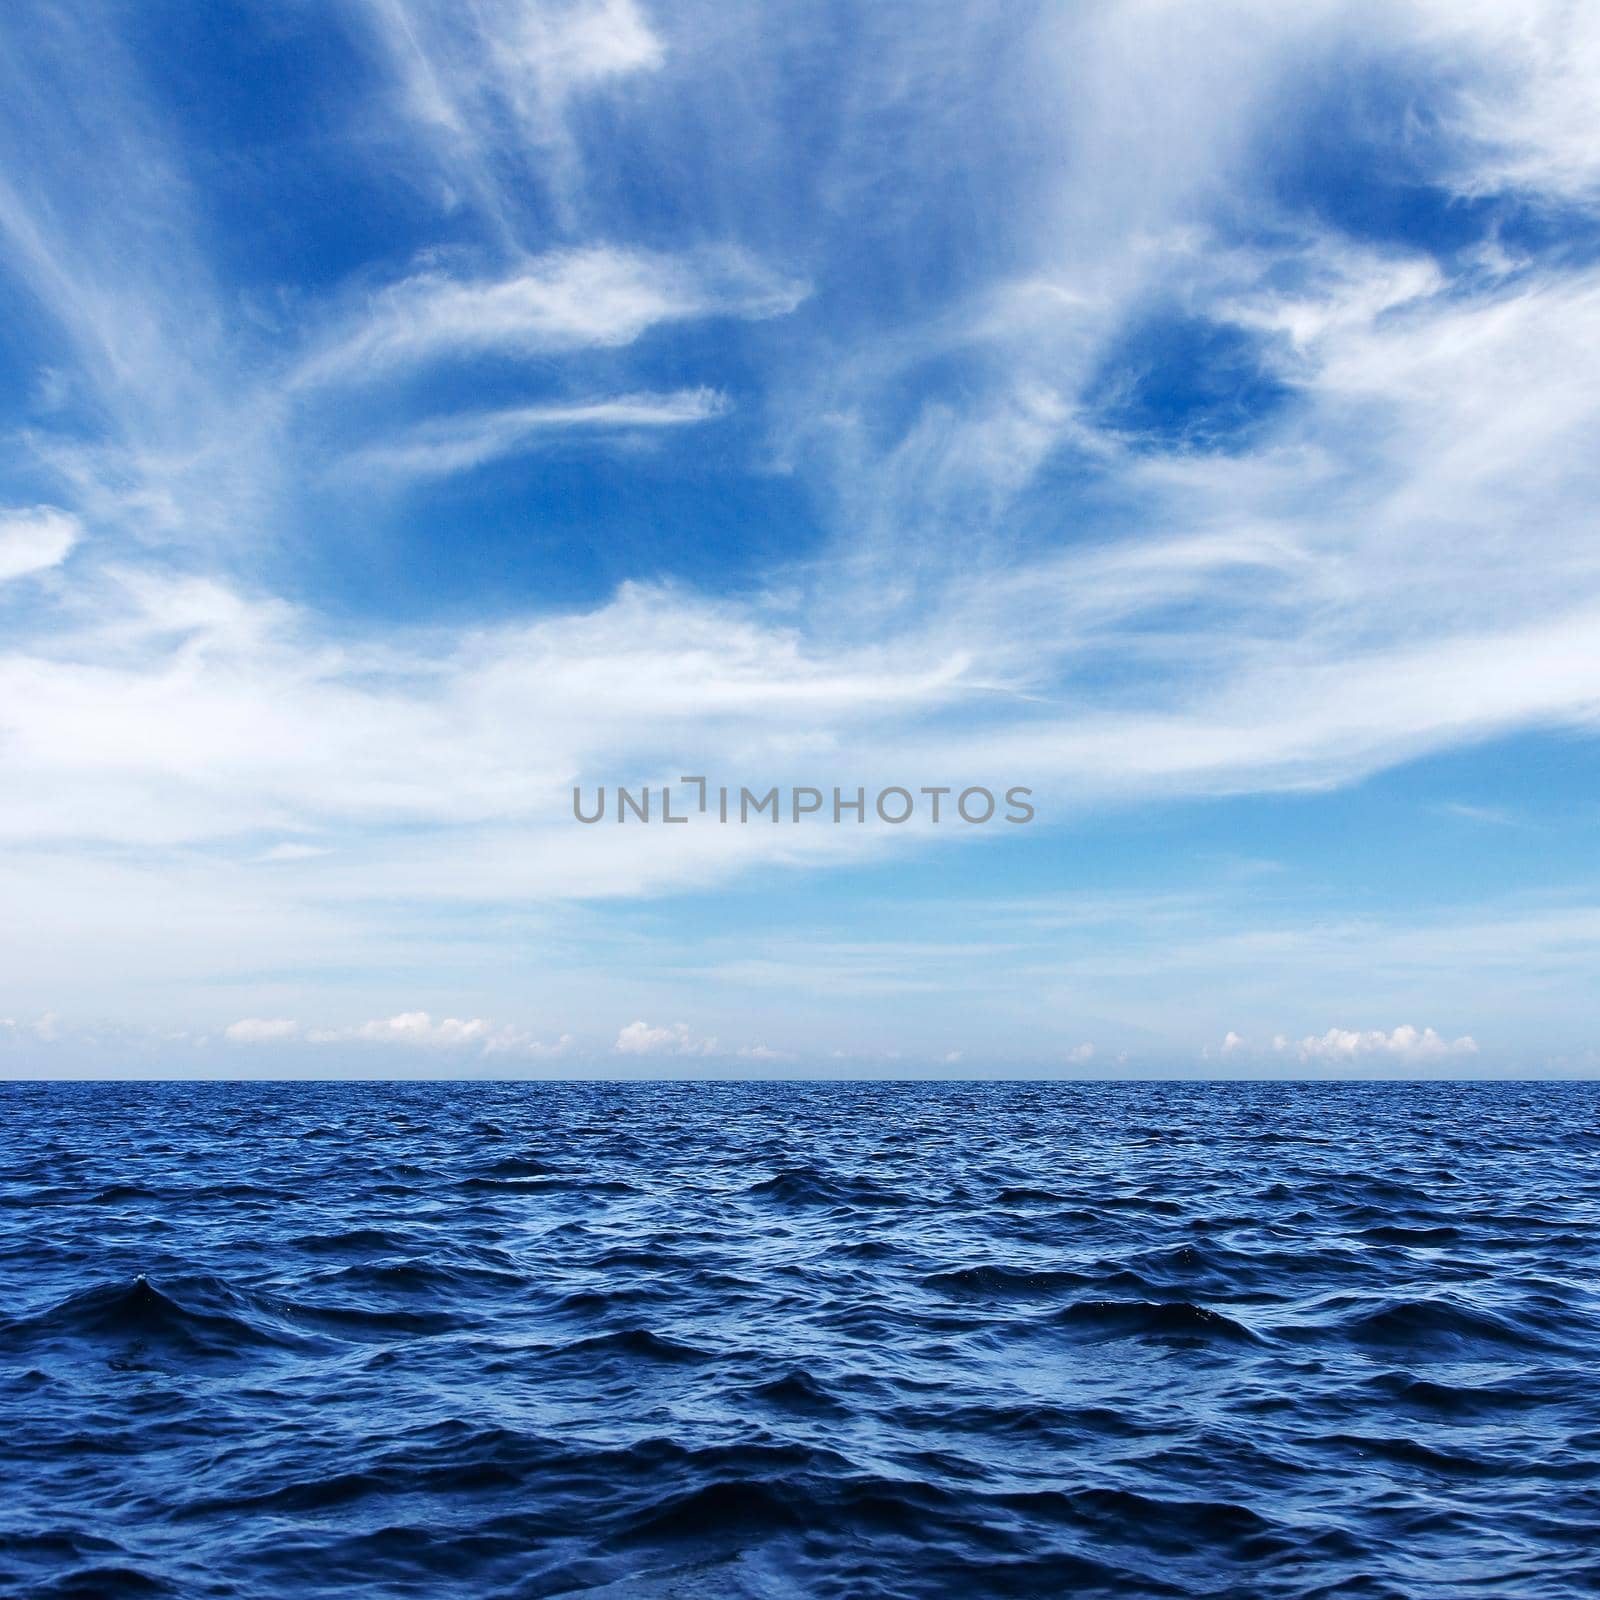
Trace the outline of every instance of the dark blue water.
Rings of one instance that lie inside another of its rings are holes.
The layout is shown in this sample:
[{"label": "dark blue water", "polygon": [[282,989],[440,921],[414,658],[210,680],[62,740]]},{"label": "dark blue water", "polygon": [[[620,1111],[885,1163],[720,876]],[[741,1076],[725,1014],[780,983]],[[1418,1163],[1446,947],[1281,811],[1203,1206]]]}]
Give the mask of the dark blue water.
[{"label": "dark blue water", "polygon": [[987,1085],[209,1085],[9,1085],[0,1090],[0,1590],[9,1595],[324,1597],[1105,1595],[1550,1597],[1600,1593],[1600,1094],[1594,1086]]}]

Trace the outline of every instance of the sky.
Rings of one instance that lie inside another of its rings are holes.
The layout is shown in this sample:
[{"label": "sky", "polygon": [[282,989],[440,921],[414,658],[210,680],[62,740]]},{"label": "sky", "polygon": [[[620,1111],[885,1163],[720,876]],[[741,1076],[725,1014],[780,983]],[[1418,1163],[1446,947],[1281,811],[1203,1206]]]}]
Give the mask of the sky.
[{"label": "sky", "polygon": [[[0,1074],[1456,1076],[1600,1072],[1600,9],[1579,0],[1090,0],[1076,5],[548,0],[11,0],[0,35]],[[718,822],[716,787],[866,791],[868,816]],[[714,796],[686,825],[575,821],[572,795],[684,786],[692,775]],[[922,788],[1030,790],[1031,822],[930,820]],[[872,815],[886,787],[918,802],[903,825]]]}]

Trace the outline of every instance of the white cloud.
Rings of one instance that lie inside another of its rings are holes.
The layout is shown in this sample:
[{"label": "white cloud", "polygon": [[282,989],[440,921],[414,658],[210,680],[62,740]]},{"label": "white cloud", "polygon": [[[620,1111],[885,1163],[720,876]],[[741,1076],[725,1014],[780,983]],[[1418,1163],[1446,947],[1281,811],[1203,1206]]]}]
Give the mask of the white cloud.
[{"label": "white cloud", "polygon": [[576,1047],[575,1035],[563,1034],[553,1042],[542,1041],[526,1029],[507,1024],[496,1025],[485,1019],[445,1017],[436,1022],[428,1012],[419,1010],[371,1020],[352,1026],[308,1030],[303,1037],[313,1045],[372,1044],[446,1052],[468,1051],[484,1056],[504,1056],[551,1060],[566,1055]]},{"label": "white cloud", "polygon": [[[433,362],[504,356],[542,373],[561,358],[561,391],[615,396],[400,422],[361,459],[415,475],[463,470],[560,429],[671,428],[712,414],[705,390],[648,395],[627,351],[652,331],[711,316],[774,317],[798,304],[800,259],[832,274],[900,227],[886,194],[939,239],[949,175],[906,152],[961,148],[985,249],[960,256],[961,298],[940,304],[936,284],[860,304],[750,368],[751,418],[775,415],[773,454],[829,520],[833,538],[787,596],[721,602],[669,587],[625,590],[580,612],[373,636],[273,601],[243,581],[68,568],[0,643],[0,882],[53,938],[11,930],[7,961],[86,979],[71,933],[106,940],[124,974],[264,970],[314,951],[330,967],[355,930],[375,962],[445,945],[423,910],[460,898],[509,916],[532,904],[711,884],[756,863],[834,864],[889,845],[876,831],[576,830],[564,814],[567,785],[750,762],[770,780],[1028,775],[1048,817],[1135,797],[1318,786],[1515,729],[1598,726],[1600,573],[1594,557],[1600,274],[1577,253],[1531,260],[1491,241],[1468,255],[1357,244],[1282,208],[1266,168],[1309,81],[1399,62],[1443,130],[1434,178],[1463,195],[1519,194],[1548,216],[1594,200],[1598,12],[1536,0],[1423,0],[1401,5],[1048,8],[1005,35],[993,11],[957,6],[841,60],[826,163],[785,143],[780,120],[751,114],[750,84],[781,85],[794,37],[710,6],[665,13],[659,34],[633,5],[372,0],[365,10],[437,166],[435,186],[400,162],[474,252],[425,254],[413,275],[330,321],[298,369],[261,302],[247,316],[204,259],[192,177],[112,33],[62,14],[46,67],[4,67],[7,112],[30,124],[29,163],[0,173],[0,219],[11,267],[64,332],[47,423],[25,438],[103,544],[224,528],[241,573],[270,532],[274,485],[300,463],[276,431],[293,405],[336,409],[314,386],[384,382],[376,402]],[[1099,425],[1092,385],[1151,306],[1242,331],[1293,400],[1254,436],[1210,453]],[[658,212],[693,225],[676,237],[801,240],[778,274],[734,253],[636,250],[604,184],[585,201],[578,98],[624,87],[600,122],[660,143]],[[1480,972],[1513,962],[1491,921],[1394,935],[1416,970],[1432,952],[1465,949]],[[294,873],[253,871],[259,840],[304,830],[338,845],[310,897]],[[1257,926],[1222,948],[1316,971],[1333,933]],[[844,993],[928,993],[927,973],[892,963],[840,974]],[[1531,917],[1563,971],[1594,952],[1577,913]],[[61,562],[34,525],[11,541],[13,576]],[[692,121],[720,161],[711,201],[672,171],[702,172]],[[1136,958],[1192,973],[1206,958],[1200,938]],[[65,398],[111,418],[105,438],[72,436]],[[745,981],[796,982],[760,950],[741,952]],[[173,907],[161,934],[140,932],[140,905]],[[1042,493],[1052,467],[1091,494]],[[391,1017],[367,1037],[418,1041]],[[1374,957],[1343,932],[1347,971]],[[67,110],[51,101],[55,82],[83,86]],[[233,1009],[301,1003],[241,994]]]},{"label": "white cloud", "polygon": [[397,438],[357,451],[349,459],[350,465],[363,472],[408,477],[439,476],[469,470],[494,459],[530,449],[542,439],[578,430],[591,433],[674,428],[723,417],[729,408],[725,397],[711,390],[699,389],[665,394],[638,394],[570,404],[529,406],[455,415],[415,426]]},{"label": "white cloud", "polygon": [[1303,280],[1292,288],[1259,286],[1218,304],[1217,311],[1238,325],[1286,335],[1297,357],[1312,360],[1340,336],[1363,335],[1379,317],[1436,296],[1448,286],[1445,274],[1432,257],[1348,245],[1325,238],[1310,239],[1296,261]]},{"label": "white cloud", "polygon": [[474,1044],[484,1047],[493,1035],[491,1024],[480,1018],[469,1019],[445,1018],[435,1023],[427,1011],[412,1011],[388,1018],[371,1020],[352,1028],[314,1031],[306,1036],[313,1043],[332,1043],[356,1041],[436,1048],[451,1048]]},{"label": "white cloud", "polygon": [[619,1032],[613,1048],[615,1052],[628,1055],[652,1055],[701,1056],[719,1054],[719,1043],[715,1037],[699,1037],[692,1034],[686,1025],[680,1022],[667,1026],[652,1026],[641,1020],[625,1025]]},{"label": "white cloud", "polygon": [[1435,809],[1441,814],[1480,824],[1503,828],[1520,828],[1524,825],[1517,816],[1505,808],[1450,801],[1438,804]]},{"label": "white cloud", "polygon": [[272,846],[260,854],[256,859],[263,862],[277,863],[310,860],[328,855],[330,851],[327,847],[317,846],[291,841],[285,841]]},{"label": "white cloud", "polygon": [[252,1018],[234,1022],[224,1029],[224,1037],[231,1043],[249,1044],[285,1041],[299,1036],[299,1026],[295,1021],[286,1019],[260,1019]]},{"label": "white cloud", "polygon": [[529,115],[534,111],[523,87],[532,81],[546,95],[567,93],[612,78],[660,67],[665,56],[663,45],[632,0],[569,0],[557,5],[535,4],[525,0],[511,0],[498,6],[503,28],[491,39],[491,47],[505,73],[505,80]]},{"label": "white cloud", "polygon": [[183,536],[212,550],[258,531],[262,500],[282,468],[264,447],[268,406],[225,330],[238,301],[222,292],[200,241],[216,234],[198,218],[195,175],[142,71],[136,43],[105,16],[62,12],[40,27],[16,15],[0,71],[1,141],[17,157],[0,163],[0,234],[8,276],[33,302],[17,358],[25,364],[41,354],[37,409],[12,432],[7,445],[108,540],[129,534]]},{"label": "white cloud", "polygon": [[[814,602],[783,617],[683,596],[625,597],[584,617],[463,633],[439,650],[396,636],[384,653],[216,585],[144,589],[145,616],[6,655],[0,688],[40,694],[60,734],[23,708],[10,732],[25,763],[0,828],[185,839],[213,830],[236,804],[268,828],[331,815],[352,824],[524,819],[570,775],[652,740],[660,714],[717,749],[727,714],[772,731],[767,751],[826,751],[836,764],[1037,771],[1072,801],[1335,783],[1419,753],[1538,722],[1591,725],[1600,703],[1592,650],[1600,593],[1581,529],[1597,487],[1582,446],[1600,419],[1600,388],[1582,354],[1600,325],[1593,275],[1581,268],[1440,294],[1442,266],[1417,252],[1375,251],[1302,229],[1279,255],[1226,249],[1178,211],[1196,182],[1249,159],[1252,122],[1297,59],[1336,40],[1338,8],[1243,8],[1240,37],[1182,19],[1158,47],[1136,21],[1110,14],[1046,29],[1046,60],[1075,59],[1066,193],[1109,226],[1039,238],[1040,263],[931,323],[814,358],[837,417],[862,416],[837,459],[846,549],[857,536],[927,587],[907,612],[858,560],[824,561]],[[384,292],[313,355],[309,371],[341,379],[462,352],[616,348],[665,320],[786,310],[800,291],[736,256],[673,257],[592,243],[471,279],[437,265]],[[1182,290],[1198,312],[1282,335],[1303,412],[1259,447],[1221,456],[1129,455],[1085,421],[1076,390],[1144,292]],[[450,55],[435,7],[382,7],[392,40],[470,76],[515,62],[527,27],[569,86],[655,65],[662,47],[631,6],[474,9],[470,66]],[[554,426],[650,426],[694,418],[692,391],[499,411],[412,427],[368,455],[420,473],[460,470]],[[976,545],[970,526],[1002,518],[1063,442],[1115,467],[1134,511],[1133,536],[1086,537],[1051,556]],[[872,457],[875,400],[917,362],[977,345],[1004,380],[965,399],[942,395]],[[1184,77],[1191,58],[1205,69],[1130,150],[1106,144],[1131,87]],[[523,718],[540,707],[529,738],[558,753],[530,774],[496,751],[495,717]],[[935,90],[895,56],[864,64],[863,104]],[[1501,33],[1477,7],[1457,31],[1491,64]],[[1075,685],[1066,717],[1041,718],[1034,696],[1066,675]],[[645,614],[656,650],[631,649],[624,631]],[[1130,161],[1162,175],[1155,188],[1124,182]],[[1519,372],[1524,399],[1507,414],[1505,372]],[[846,727],[839,721],[852,679],[866,690]],[[1217,622],[1180,630],[1161,625],[1176,612]],[[214,621],[195,624],[190,603],[204,590]],[[1154,157],[1174,147],[1186,168],[1174,176]],[[1529,31],[1548,41],[1554,13],[1539,12]],[[1528,70],[1561,70],[1543,45]],[[1423,31],[1456,27],[1441,11]]]},{"label": "white cloud", "polygon": [[0,508],[0,582],[48,570],[61,564],[82,536],[81,526],[71,514],[52,507],[41,506],[28,509]]},{"label": "white cloud", "polygon": [[173,1044],[186,1044],[203,1053],[214,1037],[231,1046],[263,1046],[306,1045],[321,1049],[356,1044],[413,1049],[449,1057],[504,1058],[507,1065],[564,1058],[579,1048],[577,1036],[566,1032],[553,1041],[541,1040],[529,1030],[511,1025],[492,1025],[483,1020],[447,1018],[434,1022],[427,1012],[409,1012],[348,1027],[308,1028],[291,1019],[252,1017],[229,1023],[215,1036],[165,1024],[69,1025],[52,1012],[26,1024],[0,1017],[0,1039],[13,1044],[25,1036],[38,1041],[70,1046],[81,1059],[93,1060],[101,1050],[114,1049],[160,1053]]},{"label": "white cloud", "polygon": [[736,252],[708,253],[692,260],[601,246],[547,253],[504,278],[466,279],[428,270],[378,293],[347,329],[337,333],[298,370],[296,383],[363,382],[382,378],[395,367],[466,356],[525,357],[588,348],[627,346],[655,325],[713,316],[763,318],[787,314],[806,296],[804,284],[773,277]]},{"label": "white cloud", "polygon": [[[731,773],[740,754],[788,769],[815,751],[818,732],[879,725],[903,708],[935,706],[960,694],[961,663],[870,648],[822,654],[746,608],[631,587],[598,611],[414,642],[394,637],[382,648],[319,639],[304,615],[275,602],[253,601],[214,582],[160,582],[118,573],[73,600],[63,619],[80,625],[0,645],[0,731],[6,742],[9,781],[0,794],[0,839],[80,838],[169,843],[288,828],[313,834],[386,822],[538,828],[508,864],[502,840],[456,837],[447,848],[465,888],[475,858],[504,884],[507,869],[551,887],[550,870],[567,862],[574,888],[603,889],[612,870],[619,888],[643,871],[675,878],[762,856],[860,851],[864,842],[843,829],[765,834],[694,828],[686,839],[581,830],[570,819],[570,785],[578,780],[619,782],[643,768],[677,779],[686,742]],[[372,858],[343,848],[318,881],[337,896]]]},{"label": "white cloud", "polygon": [[468,196],[508,237],[529,225],[523,188],[533,186],[552,197],[565,219],[574,212],[582,165],[578,144],[566,126],[571,103],[630,75],[656,69],[663,61],[666,49],[633,0],[478,0],[468,9],[447,0],[360,0],[373,38],[397,81],[402,112],[446,180],[446,205]]},{"label": "white cloud", "polygon": [[1083,1042],[1069,1049],[1066,1056],[1067,1061],[1074,1064],[1083,1064],[1093,1059],[1096,1053],[1096,1046],[1091,1042]]},{"label": "white cloud", "polygon": [[1410,1025],[1400,1025],[1387,1034],[1381,1030],[1358,1031],[1330,1028],[1323,1036],[1308,1036],[1295,1042],[1278,1036],[1273,1041],[1274,1051],[1292,1053],[1301,1061],[1336,1062],[1374,1056],[1417,1061],[1436,1059],[1454,1055],[1475,1055],[1479,1048],[1471,1036],[1462,1036],[1448,1042],[1430,1027],[1420,1030]]},{"label": "white cloud", "polygon": [[520,1056],[536,1059],[556,1059],[569,1055],[577,1046],[577,1038],[572,1033],[564,1033],[552,1042],[541,1041],[522,1030],[511,1028],[500,1028],[490,1035],[484,1046],[485,1056],[500,1055]]},{"label": "white cloud", "polygon": [[1600,18],[1592,6],[1560,0],[1521,0],[1514,6],[1495,0],[1418,0],[1410,16],[1427,45],[1468,50],[1476,70],[1447,102],[1444,111],[1448,128],[1466,148],[1451,174],[1458,192],[1474,196],[1514,190],[1572,201],[1592,200],[1600,190],[1600,110],[1593,87],[1600,76]]},{"label": "white cloud", "polygon": [[44,1013],[30,1022],[11,1017],[0,1018],[0,1041],[13,1046],[25,1043],[57,1044],[68,1038],[72,1031],[59,1014],[52,1011]]}]

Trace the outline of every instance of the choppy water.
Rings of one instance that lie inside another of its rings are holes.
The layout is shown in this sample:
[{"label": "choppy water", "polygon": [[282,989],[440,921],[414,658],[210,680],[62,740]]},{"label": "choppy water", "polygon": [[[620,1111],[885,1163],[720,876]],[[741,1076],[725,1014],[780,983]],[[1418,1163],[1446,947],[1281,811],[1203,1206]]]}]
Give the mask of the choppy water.
[{"label": "choppy water", "polygon": [[210,1085],[6,1085],[0,1110],[0,1590],[15,1595],[288,1597],[1109,1595],[1548,1597],[1600,1593],[1600,1093],[1592,1086],[811,1085]]}]

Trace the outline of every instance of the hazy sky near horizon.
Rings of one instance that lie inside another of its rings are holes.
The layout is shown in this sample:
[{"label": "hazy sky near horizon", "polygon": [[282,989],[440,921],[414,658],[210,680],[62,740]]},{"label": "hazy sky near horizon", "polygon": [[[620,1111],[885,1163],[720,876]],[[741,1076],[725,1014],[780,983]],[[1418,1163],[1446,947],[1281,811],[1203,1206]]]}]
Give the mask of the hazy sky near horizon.
[{"label": "hazy sky near horizon", "polygon": [[[0,1073],[139,1071],[613,1073],[1593,1073],[1600,967],[1600,7],[1543,0],[784,4],[557,0],[13,0],[0,20]],[[1031,824],[577,825],[571,788],[674,783],[686,773],[737,786],[1028,785]]]}]

